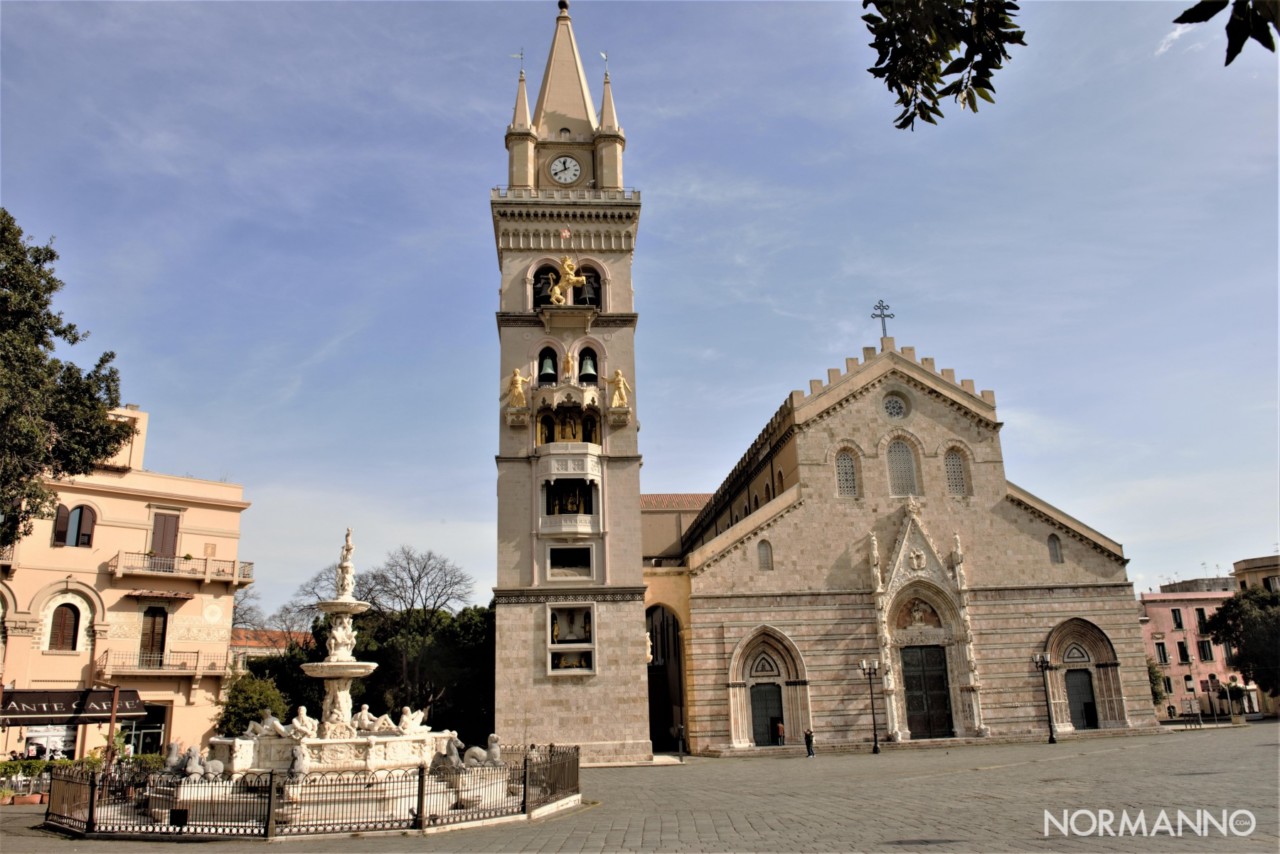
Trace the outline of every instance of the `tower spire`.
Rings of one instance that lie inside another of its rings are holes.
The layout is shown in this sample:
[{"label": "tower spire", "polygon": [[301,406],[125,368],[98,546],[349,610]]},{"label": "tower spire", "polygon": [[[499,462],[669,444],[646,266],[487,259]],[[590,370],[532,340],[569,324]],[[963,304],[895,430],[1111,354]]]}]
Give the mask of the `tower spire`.
[{"label": "tower spire", "polygon": [[598,124],[569,17],[567,0],[560,0],[554,35],[534,112],[532,124],[541,140],[563,138],[563,131],[568,131],[570,138],[590,139]]},{"label": "tower spire", "polygon": [[526,89],[526,76],[522,67],[519,77],[518,87],[512,123],[508,131],[531,131],[531,124]]},{"label": "tower spire", "polygon": [[600,120],[600,131],[622,133],[617,120],[610,79],[607,69],[604,78],[602,104]]}]

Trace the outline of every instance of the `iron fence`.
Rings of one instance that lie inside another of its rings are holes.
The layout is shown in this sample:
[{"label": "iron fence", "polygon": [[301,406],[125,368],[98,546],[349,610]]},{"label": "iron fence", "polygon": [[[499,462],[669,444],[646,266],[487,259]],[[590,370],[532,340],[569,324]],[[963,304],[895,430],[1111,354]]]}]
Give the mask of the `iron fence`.
[{"label": "iron fence", "polygon": [[387,830],[414,830],[531,813],[535,808],[579,794],[579,759],[577,747],[534,747],[506,752],[504,765],[431,769],[425,766],[372,772],[331,772],[293,775],[283,772],[251,773],[213,780],[189,779],[181,775],[90,772],[72,768],[54,769],[45,820],[48,825],[81,835],[266,837]]}]

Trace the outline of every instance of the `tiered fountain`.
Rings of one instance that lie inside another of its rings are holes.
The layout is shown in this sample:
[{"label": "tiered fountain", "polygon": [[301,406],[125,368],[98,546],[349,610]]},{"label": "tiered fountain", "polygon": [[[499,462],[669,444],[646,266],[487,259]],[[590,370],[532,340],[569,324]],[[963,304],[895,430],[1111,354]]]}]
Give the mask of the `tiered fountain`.
[{"label": "tiered fountain", "polygon": [[353,716],[350,686],[353,680],[374,672],[377,663],[357,661],[353,654],[356,638],[352,617],[368,610],[371,604],[355,599],[352,536],[348,528],[337,571],[336,598],[318,603],[318,609],[330,617],[331,627],[326,660],[301,665],[307,675],[325,681],[325,697],[319,722],[307,716],[303,707],[288,726],[270,717],[252,725],[242,737],[210,739],[209,758],[222,761],[226,772],[234,774],[251,771],[333,771],[356,772],[429,765],[435,756],[445,752],[456,736],[456,731],[433,731],[421,724],[422,714],[403,709],[395,722],[389,713],[376,718],[365,709]]}]

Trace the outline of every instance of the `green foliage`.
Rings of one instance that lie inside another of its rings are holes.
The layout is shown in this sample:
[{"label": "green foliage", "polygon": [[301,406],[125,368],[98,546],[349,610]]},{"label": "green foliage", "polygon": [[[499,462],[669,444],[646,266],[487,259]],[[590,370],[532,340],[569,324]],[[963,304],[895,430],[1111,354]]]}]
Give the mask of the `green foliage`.
[{"label": "green foliage", "polygon": [[1273,697],[1280,696],[1280,593],[1255,588],[1239,592],[1222,604],[1206,622],[1206,630],[1215,642],[1232,648],[1228,663],[1248,680]]},{"label": "green foliage", "polygon": [[58,257],[52,246],[29,245],[11,213],[0,207],[0,366],[0,507],[6,508],[0,528],[0,546],[10,545],[31,532],[33,519],[50,516],[56,505],[56,495],[44,486],[44,479],[90,473],[95,465],[111,457],[131,434],[131,425],[111,418],[108,410],[120,406],[119,375],[111,363],[114,353],[104,353],[89,373],[52,355],[59,340],[71,346],[88,337],[51,308],[53,295],[63,287],[52,266]]},{"label": "green foliage", "polygon": [[140,775],[147,775],[161,772],[165,764],[165,757],[159,754],[137,754],[123,761],[124,767],[128,770]]},{"label": "green foliage", "polygon": [[1178,24],[1193,24],[1206,22],[1231,5],[1232,9],[1225,28],[1227,41],[1225,65],[1229,65],[1243,49],[1248,40],[1252,39],[1274,53],[1275,45],[1271,30],[1280,31],[1280,4],[1274,0],[1236,0],[1232,3],[1227,0],[1203,0],[1182,13],[1174,22]]},{"label": "green foliage", "polygon": [[[292,709],[299,705],[304,705],[311,709],[321,709],[323,699],[323,682],[308,676],[301,669],[302,664],[323,660],[324,639],[328,632],[324,632],[319,642],[306,645],[291,643],[282,654],[256,657],[248,660],[245,666],[248,673],[257,678],[272,683],[282,696],[285,709]],[[254,721],[260,717],[260,711],[253,716]],[[321,629],[315,628],[312,633],[319,633]],[[353,694],[357,688],[353,684]]]},{"label": "green foliage", "polygon": [[913,129],[916,119],[932,124],[944,116],[938,106],[940,99],[951,97],[964,108],[977,112],[979,99],[994,103],[992,77],[1009,57],[1009,45],[1025,45],[1024,33],[1013,24],[1019,6],[1010,0],[863,0],[863,8],[875,10],[863,16],[874,39],[870,44],[877,52],[876,65],[868,71],[885,83],[903,109],[894,122],[897,129]]},{"label": "green foliage", "polygon": [[1167,697],[1163,683],[1163,671],[1157,662],[1149,656],[1146,658],[1149,682],[1153,705],[1158,705]]},{"label": "green foliage", "polygon": [[246,674],[236,678],[227,689],[224,697],[219,700],[221,709],[215,724],[220,735],[233,736],[243,733],[251,721],[260,720],[263,709],[269,709],[279,718],[286,718],[286,702],[274,682]]}]

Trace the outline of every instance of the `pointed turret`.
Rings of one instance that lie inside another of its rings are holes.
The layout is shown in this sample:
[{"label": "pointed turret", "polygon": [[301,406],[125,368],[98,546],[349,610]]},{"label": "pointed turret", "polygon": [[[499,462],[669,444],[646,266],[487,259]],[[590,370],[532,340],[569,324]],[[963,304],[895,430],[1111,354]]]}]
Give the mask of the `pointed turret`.
[{"label": "pointed turret", "polygon": [[609,75],[607,69],[604,78],[600,127],[595,138],[597,169],[597,188],[607,190],[623,188],[622,153],[625,148],[625,135],[618,124]]},{"label": "pointed turret", "polygon": [[533,126],[538,137],[544,140],[573,140],[590,141],[598,125],[595,111],[586,81],[569,17],[567,0],[560,0],[556,28],[533,117]]},{"label": "pointed turret", "polygon": [[518,188],[533,188],[536,169],[536,136],[532,129],[529,114],[524,70],[521,68],[512,122],[508,128],[505,140],[509,155],[509,169],[508,186]]},{"label": "pointed turret", "polygon": [[610,78],[607,70],[604,77],[602,105],[601,111],[600,128],[601,132],[616,132],[621,134],[621,129],[618,125],[612,93]]}]

